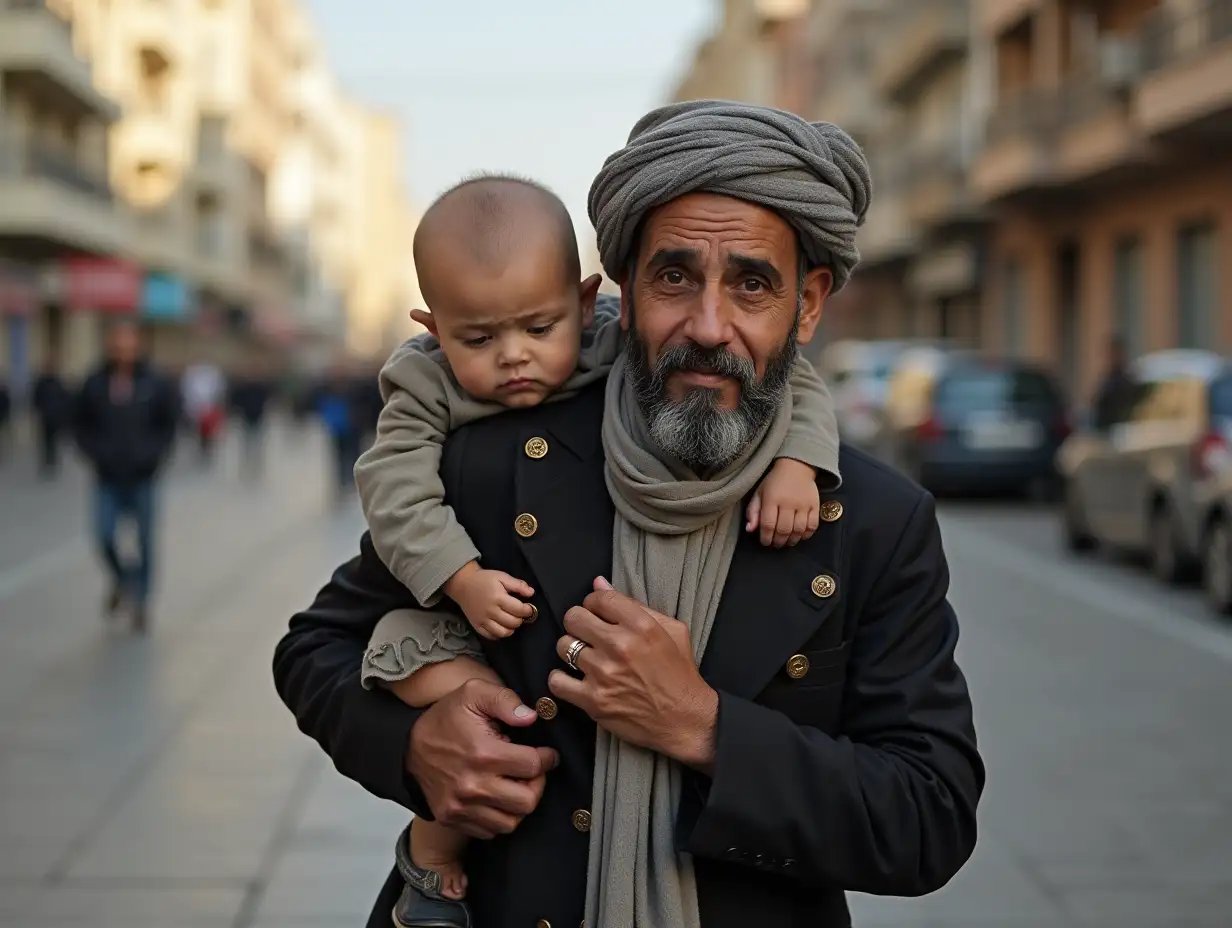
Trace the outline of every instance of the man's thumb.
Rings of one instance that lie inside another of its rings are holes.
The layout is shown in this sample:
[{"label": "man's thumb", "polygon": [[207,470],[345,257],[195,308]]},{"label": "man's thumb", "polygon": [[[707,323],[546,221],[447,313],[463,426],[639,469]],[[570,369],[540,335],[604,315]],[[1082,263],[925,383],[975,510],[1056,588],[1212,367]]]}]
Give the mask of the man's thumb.
[{"label": "man's thumb", "polygon": [[537,717],[535,711],[522,703],[517,694],[511,688],[490,686],[485,687],[473,704],[475,710],[488,717],[516,727],[524,727],[532,723]]}]

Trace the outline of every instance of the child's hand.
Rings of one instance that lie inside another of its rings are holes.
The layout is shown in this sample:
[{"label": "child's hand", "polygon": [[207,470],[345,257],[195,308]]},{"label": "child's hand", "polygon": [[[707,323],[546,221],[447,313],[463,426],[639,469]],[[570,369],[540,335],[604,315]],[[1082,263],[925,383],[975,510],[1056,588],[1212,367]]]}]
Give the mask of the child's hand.
[{"label": "child's hand", "polygon": [[746,531],[754,531],[760,524],[760,540],[762,544],[780,547],[788,544],[793,545],[812,536],[819,524],[820,501],[815,472],[811,466],[795,460],[779,458],[758,488],[749,504]]},{"label": "child's hand", "polygon": [[459,605],[472,626],[481,637],[491,640],[508,637],[533,614],[533,606],[514,597],[531,597],[535,592],[528,584],[501,571],[480,569],[473,561],[453,575],[445,585],[444,592]]}]

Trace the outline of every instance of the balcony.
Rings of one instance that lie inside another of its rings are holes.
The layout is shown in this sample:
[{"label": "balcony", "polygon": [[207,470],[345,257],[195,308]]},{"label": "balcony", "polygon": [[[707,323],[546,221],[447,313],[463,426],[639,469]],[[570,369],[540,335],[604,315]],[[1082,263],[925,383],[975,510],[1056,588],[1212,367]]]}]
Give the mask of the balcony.
[{"label": "balcony", "polygon": [[992,36],[1000,35],[1017,25],[1026,17],[1035,14],[1044,4],[1044,0],[980,0],[973,5],[977,8],[979,19],[979,28],[986,34]]},{"label": "balcony", "polygon": [[70,155],[16,135],[0,132],[0,236],[49,243],[57,247],[112,254],[123,251],[132,235],[127,214],[118,208],[106,179],[91,172]]},{"label": "balcony", "polygon": [[41,96],[56,101],[63,109],[83,116],[88,114],[109,122],[118,118],[120,110],[116,103],[103,95],[95,88],[90,66],[74,53],[71,25],[47,7],[45,0],[0,0],[0,72],[4,72],[6,80],[18,86],[27,85]]},{"label": "balcony", "polygon": [[1100,78],[1068,81],[1057,94],[1057,136],[1052,169],[1058,183],[1074,184],[1097,180],[1146,164],[1150,151],[1133,119],[1128,96],[1121,87]]},{"label": "balcony", "polygon": [[1024,88],[998,103],[986,126],[984,147],[976,160],[971,173],[971,186],[981,201],[992,202],[1047,187],[1052,180],[1055,146],[1060,129],[1061,113],[1058,96],[1055,92],[1037,88]]},{"label": "balcony", "polygon": [[960,222],[976,220],[979,215],[979,208],[967,184],[967,162],[960,144],[956,139],[939,144],[921,145],[908,152],[902,185],[903,208],[908,222],[922,229],[933,229]]},{"label": "balcony", "polygon": [[880,46],[873,63],[873,79],[878,91],[891,101],[904,102],[937,69],[963,55],[967,46],[969,30],[968,4],[954,0],[924,0],[908,13],[897,14],[904,17],[902,26]]},{"label": "balcony", "polygon": [[857,236],[856,244],[860,251],[862,266],[871,267],[883,266],[907,259],[915,252],[919,244],[919,234],[906,213],[904,196],[905,180],[908,164],[902,155],[890,155],[893,143],[887,140],[885,151],[874,163],[874,196],[864,223]]},{"label": "balcony", "polygon": [[1143,61],[1145,73],[1137,89],[1135,105],[1137,122],[1149,136],[1201,135],[1208,131],[1223,128],[1232,112],[1232,0],[1201,0],[1191,12],[1182,14],[1165,9],[1158,11],[1145,27],[1143,34]]},{"label": "balcony", "polygon": [[151,105],[139,107],[126,114],[116,131],[115,140],[117,158],[126,165],[156,164],[166,173],[173,175],[184,168],[187,160],[186,144],[172,119],[170,108]]},{"label": "balcony", "polygon": [[187,227],[179,202],[169,202],[159,206],[135,211],[134,216],[137,250],[144,265],[185,276],[191,272],[192,254],[187,234]]}]

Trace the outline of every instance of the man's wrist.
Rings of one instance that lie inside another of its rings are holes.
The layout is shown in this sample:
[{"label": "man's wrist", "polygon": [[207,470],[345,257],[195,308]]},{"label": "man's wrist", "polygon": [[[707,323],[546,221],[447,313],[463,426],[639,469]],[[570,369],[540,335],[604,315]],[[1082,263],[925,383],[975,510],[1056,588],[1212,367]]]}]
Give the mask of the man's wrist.
[{"label": "man's wrist", "polygon": [[705,775],[711,775],[715,764],[719,700],[719,693],[707,685],[699,691],[697,698],[686,703],[688,713],[673,744],[666,753],[675,760]]}]

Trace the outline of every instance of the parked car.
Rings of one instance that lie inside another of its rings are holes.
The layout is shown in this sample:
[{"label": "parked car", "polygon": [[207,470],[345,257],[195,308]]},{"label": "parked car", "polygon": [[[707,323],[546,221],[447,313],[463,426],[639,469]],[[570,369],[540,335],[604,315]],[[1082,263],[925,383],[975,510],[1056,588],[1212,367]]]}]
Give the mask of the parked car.
[{"label": "parked car", "polygon": [[949,346],[930,344],[918,344],[903,350],[897,357],[887,386],[883,412],[884,426],[873,451],[884,460],[900,468],[907,467],[905,459],[915,433],[928,418],[933,391],[940,376],[954,362],[972,356],[961,350]]},{"label": "parked car", "polygon": [[1046,371],[1025,362],[950,355],[937,370],[930,389],[916,397],[920,414],[902,420],[914,426],[900,433],[897,452],[899,466],[929,490],[939,493],[1024,493],[1038,499],[1052,497],[1057,486],[1055,452],[1069,433],[1066,403],[1057,381]]},{"label": "parked car", "polygon": [[884,425],[884,408],[888,385],[897,358],[912,342],[900,340],[869,341],[843,340],[826,346],[822,354],[819,369],[833,396],[842,441],[869,451],[875,450]]},{"label": "parked car", "polygon": [[[1147,556],[1154,573],[1166,583],[1180,583],[1199,573],[1203,558],[1218,559],[1207,547],[1226,545],[1227,504],[1219,487],[1227,468],[1232,394],[1232,363],[1209,351],[1179,350],[1145,355],[1130,364],[1131,396],[1122,410],[1112,412],[1106,421],[1089,421],[1058,452],[1058,466],[1064,481],[1063,526],[1068,547],[1080,552],[1100,545]],[[1223,584],[1216,570],[1215,583]]]},{"label": "parked car", "polygon": [[1232,363],[1209,383],[1209,399],[1210,426],[1195,453],[1194,465],[1199,474],[1195,484],[1195,501],[1200,513],[1201,534],[1200,539],[1201,567],[1204,588],[1208,602],[1218,615],[1232,616]]}]

